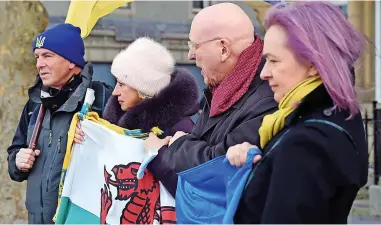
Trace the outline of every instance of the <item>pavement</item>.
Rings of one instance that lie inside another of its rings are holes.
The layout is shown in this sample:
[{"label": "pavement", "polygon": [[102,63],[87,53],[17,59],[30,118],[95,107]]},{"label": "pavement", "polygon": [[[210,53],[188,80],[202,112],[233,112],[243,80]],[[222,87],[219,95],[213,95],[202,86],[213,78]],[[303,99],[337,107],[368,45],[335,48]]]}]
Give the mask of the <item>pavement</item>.
[{"label": "pavement", "polygon": [[357,199],[353,204],[351,212],[348,218],[348,224],[381,224],[381,217],[374,217],[369,214],[369,203],[368,199]]},{"label": "pavement", "polygon": [[[381,217],[374,217],[370,216],[369,211],[369,203],[368,199],[356,199],[352,207],[351,213],[350,214],[348,218],[348,224],[381,224]],[[18,220],[13,222],[13,224],[27,224],[27,221],[22,220]]]}]

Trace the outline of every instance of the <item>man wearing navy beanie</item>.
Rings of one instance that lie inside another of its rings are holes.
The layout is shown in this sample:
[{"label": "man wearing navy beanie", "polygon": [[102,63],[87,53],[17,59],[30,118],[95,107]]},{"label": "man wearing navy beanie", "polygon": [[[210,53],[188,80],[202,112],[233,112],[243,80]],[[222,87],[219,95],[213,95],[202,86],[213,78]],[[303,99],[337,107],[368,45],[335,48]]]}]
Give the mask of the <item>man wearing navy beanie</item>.
[{"label": "man wearing navy beanie", "polygon": [[85,65],[84,55],[85,53],[84,43],[80,35],[81,29],[70,24],[60,24],[45,31],[36,37],[33,43],[33,51],[36,57],[37,61],[36,67],[45,86],[49,86],[51,85],[55,88],[59,89],[63,87],[69,79],[77,72],[83,69]]},{"label": "man wearing navy beanie", "polygon": [[[37,105],[30,113],[26,104],[20,119],[12,144],[8,149],[8,171],[12,180],[20,182],[27,180],[26,206],[28,211],[28,223],[33,224],[51,224],[57,208],[59,184],[61,176],[63,161],[65,155],[69,128],[73,116],[81,109],[85,96],[87,88],[92,88],[95,92],[95,101],[92,109],[102,116],[103,109],[113,88],[97,81],[92,81],[92,67],[91,63],[86,64],[84,58],[85,50],[80,28],[74,26],[70,24],[59,24],[45,31],[36,37],[33,43],[32,49],[36,58],[36,68],[39,74],[33,87],[28,90],[30,101]],[[36,123],[40,106],[45,108],[46,112],[42,122],[40,132],[35,145],[35,149],[29,149],[28,146]]]},{"label": "man wearing navy beanie", "polygon": [[84,58],[85,50],[84,43],[80,35],[81,29],[70,24],[60,24],[47,30],[39,35],[33,42],[33,50],[44,48],[56,53],[69,61],[74,64],[83,69],[85,62]]}]

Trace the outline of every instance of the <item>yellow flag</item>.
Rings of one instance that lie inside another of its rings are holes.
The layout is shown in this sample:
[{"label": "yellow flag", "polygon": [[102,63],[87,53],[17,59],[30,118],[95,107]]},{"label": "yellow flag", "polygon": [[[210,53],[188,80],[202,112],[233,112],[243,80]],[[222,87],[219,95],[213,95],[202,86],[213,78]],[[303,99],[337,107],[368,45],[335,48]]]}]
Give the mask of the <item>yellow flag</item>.
[{"label": "yellow flag", "polygon": [[75,26],[80,27],[81,31],[81,35],[82,39],[86,38],[88,36],[98,20],[102,17],[110,13],[116,9],[134,0],[119,0],[115,1],[107,0],[71,0],[70,6],[67,15],[65,23],[69,23]]}]

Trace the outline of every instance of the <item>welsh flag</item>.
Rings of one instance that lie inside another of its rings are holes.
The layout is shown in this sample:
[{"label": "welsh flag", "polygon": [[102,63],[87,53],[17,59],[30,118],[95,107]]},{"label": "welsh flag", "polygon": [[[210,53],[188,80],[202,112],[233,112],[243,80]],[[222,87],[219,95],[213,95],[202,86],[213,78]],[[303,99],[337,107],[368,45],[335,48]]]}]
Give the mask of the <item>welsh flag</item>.
[{"label": "welsh flag", "polygon": [[90,112],[83,116],[84,120],[80,121],[82,130],[85,134],[85,141],[79,145],[72,145],[75,131],[75,126],[78,120],[78,114],[74,116],[69,133],[68,147],[65,158],[61,180],[59,205],[56,216],[56,224],[62,224],[145,224],[176,223],[175,206],[175,200],[162,184],[156,180],[150,172],[144,167],[152,157],[144,148],[144,139],[147,135],[137,130],[127,130],[116,126],[98,117],[96,113]]}]

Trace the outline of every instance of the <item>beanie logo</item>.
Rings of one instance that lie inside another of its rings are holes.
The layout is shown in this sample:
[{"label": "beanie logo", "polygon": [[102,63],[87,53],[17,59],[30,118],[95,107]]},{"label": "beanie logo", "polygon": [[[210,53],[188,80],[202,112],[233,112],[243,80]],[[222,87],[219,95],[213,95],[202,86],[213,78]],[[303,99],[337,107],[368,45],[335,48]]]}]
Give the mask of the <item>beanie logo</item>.
[{"label": "beanie logo", "polygon": [[45,39],[45,37],[39,36],[41,37],[37,37],[36,44],[36,48],[40,48],[43,47]]}]

